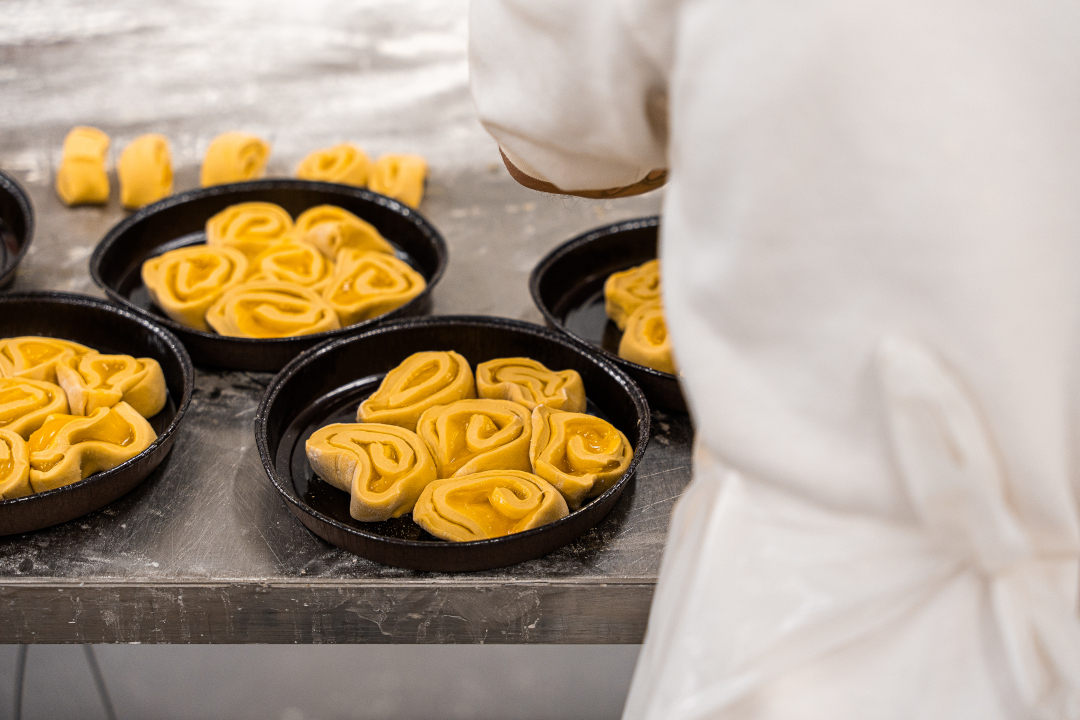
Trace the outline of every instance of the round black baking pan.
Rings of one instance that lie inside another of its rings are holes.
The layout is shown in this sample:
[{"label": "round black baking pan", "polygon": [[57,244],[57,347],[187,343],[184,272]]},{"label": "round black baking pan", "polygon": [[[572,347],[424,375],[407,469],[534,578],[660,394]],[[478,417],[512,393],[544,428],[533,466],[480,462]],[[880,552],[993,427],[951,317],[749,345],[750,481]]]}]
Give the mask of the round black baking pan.
[{"label": "round black baking pan", "polygon": [[[316,534],[332,544],[383,564],[418,570],[449,572],[482,570],[510,565],[541,556],[574,540],[598,523],[612,508],[627,487],[649,439],[649,408],[643,393],[627,375],[586,346],[537,325],[506,319],[465,316],[448,316],[397,321],[357,335],[328,342],[297,357],[271,383],[259,407],[255,423],[256,440],[265,470],[293,513]],[[427,534],[407,516],[378,523],[360,523],[349,516],[349,495],[330,486],[314,474],[306,458],[305,442],[316,429],[335,422],[355,422],[356,405],[375,390],[387,372],[416,351],[456,350],[473,365],[499,357],[528,356],[554,369],[575,369],[582,375],[590,411],[617,426],[635,446],[635,453],[627,472],[613,487],[567,517],[536,529],[496,539],[457,543],[441,541]]]},{"label": "round black baking pan", "polygon": [[8,174],[0,172],[0,289],[6,287],[13,281],[18,264],[26,253],[32,240],[34,225],[33,209],[28,195],[18,182]]},{"label": "round black baking pan", "polygon": [[149,421],[158,436],[151,446],[134,458],[110,470],[97,473],[77,483],[24,497],[0,502],[0,535],[9,535],[44,528],[74,519],[98,509],[127,493],[141,482],[161,463],[172,447],[177,429],[191,400],[194,374],[190,359],[183,346],[173,334],[133,313],[105,302],[83,296],[50,292],[0,294],[0,338],[34,335],[53,337],[83,344],[104,353],[151,357],[160,363],[166,382],[168,396],[165,408]]},{"label": "round black baking pan", "polygon": [[622,331],[606,315],[603,288],[608,275],[642,264],[657,257],[659,218],[654,216],[626,221],[598,228],[578,236],[559,246],[541,260],[530,275],[530,291],[534,302],[545,318],[548,325],[596,347],[611,361],[627,372],[639,384],[653,406],[684,412],[687,408],[677,377],[621,358],[617,354]]},{"label": "round black baking pan", "polygon": [[[333,337],[349,334],[389,319],[422,314],[429,309],[431,292],[443,274],[447,261],[447,245],[439,232],[416,211],[395,200],[364,189],[339,184],[287,179],[270,179],[198,189],[174,195],[138,211],[111,229],[95,249],[90,261],[90,274],[110,299],[153,321],[165,325],[181,339],[196,364],[254,371],[277,371],[302,351]],[[410,302],[382,316],[338,330],[303,336],[274,339],[235,338],[190,329],[168,318],[152,303],[140,277],[143,261],[172,249],[205,242],[205,221],[231,204],[254,201],[269,202],[283,206],[294,218],[308,208],[325,203],[340,206],[372,224],[427,281],[426,289]]]}]

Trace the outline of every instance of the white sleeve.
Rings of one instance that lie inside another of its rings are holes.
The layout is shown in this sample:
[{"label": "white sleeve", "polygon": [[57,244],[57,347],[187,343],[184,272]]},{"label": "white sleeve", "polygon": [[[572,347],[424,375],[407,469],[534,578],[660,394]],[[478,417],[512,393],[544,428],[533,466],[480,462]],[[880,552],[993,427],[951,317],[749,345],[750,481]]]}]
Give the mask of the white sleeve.
[{"label": "white sleeve", "polygon": [[[636,14],[615,0],[473,0],[470,12],[470,67],[472,92],[480,120],[511,161],[525,173],[566,190],[595,190],[626,186],[643,179],[651,170],[666,168],[666,81],[655,57],[641,46],[632,18]],[[652,38],[671,29],[649,28]]]}]

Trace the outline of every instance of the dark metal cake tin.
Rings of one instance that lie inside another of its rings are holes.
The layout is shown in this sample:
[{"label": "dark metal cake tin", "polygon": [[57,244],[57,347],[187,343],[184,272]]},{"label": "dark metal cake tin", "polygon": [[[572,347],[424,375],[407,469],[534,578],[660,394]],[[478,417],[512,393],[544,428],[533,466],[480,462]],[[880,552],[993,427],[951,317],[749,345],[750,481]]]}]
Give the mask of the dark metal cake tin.
[{"label": "dark metal cake tin", "polygon": [[34,215],[32,205],[26,192],[16,180],[7,174],[0,172],[0,290],[13,282],[17,267],[29,248],[33,236],[34,226]]},{"label": "dark metal cake tin", "polygon": [[35,530],[68,521],[103,507],[133,489],[155,470],[172,448],[176,431],[191,400],[194,374],[190,358],[177,338],[171,333],[135,314],[106,302],[83,296],[50,292],[0,294],[0,338],[36,335],[73,341],[106,353],[150,357],[160,362],[169,395],[165,408],[149,420],[158,436],[151,446],[134,458],[110,470],[100,472],[70,485],[20,498],[0,502],[0,536]]},{"label": "dark metal cake tin", "polygon": [[[90,275],[112,300],[171,329],[184,343],[196,364],[254,371],[277,371],[301,352],[330,338],[350,334],[390,319],[422,314],[429,308],[431,292],[441,278],[447,262],[447,245],[439,232],[416,211],[395,200],[364,189],[339,184],[287,179],[269,179],[198,189],[174,195],[138,211],[112,228],[95,249],[90,261]],[[412,301],[384,315],[338,330],[289,338],[261,339],[229,337],[187,328],[167,317],[152,304],[140,277],[143,261],[170,250],[205,242],[205,224],[209,218],[232,204],[257,201],[279,204],[295,218],[306,209],[323,204],[338,205],[372,224],[427,281],[427,288]]]},{"label": "dark metal cake tin", "polygon": [[625,221],[595,229],[574,238],[556,248],[541,260],[530,275],[530,291],[534,302],[545,318],[548,325],[598,348],[606,358],[627,372],[639,385],[653,405],[683,412],[687,410],[677,377],[618,357],[617,353],[622,331],[606,315],[603,288],[608,276],[656,258],[660,218],[655,216]]},{"label": "dark metal cake tin", "polygon": [[[397,321],[357,335],[330,341],[299,355],[271,383],[259,407],[255,423],[256,442],[268,476],[300,522],[331,544],[386,565],[420,570],[450,572],[483,570],[509,565],[541,556],[578,538],[608,514],[626,488],[648,444],[650,415],[646,397],[626,374],[584,344],[533,324],[509,319],[469,316],[448,316]],[[453,350],[463,355],[473,366],[494,358],[524,356],[538,360],[554,370],[573,369],[581,373],[591,412],[607,419],[627,436],[636,451],[625,475],[604,493],[563,519],[532,530],[495,539],[458,543],[439,541],[426,533],[407,516],[378,523],[362,523],[349,517],[349,496],[315,476],[305,456],[305,442],[316,429],[334,422],[355,422],[356,406],[376,388],[386,373],[416,351]]]}]

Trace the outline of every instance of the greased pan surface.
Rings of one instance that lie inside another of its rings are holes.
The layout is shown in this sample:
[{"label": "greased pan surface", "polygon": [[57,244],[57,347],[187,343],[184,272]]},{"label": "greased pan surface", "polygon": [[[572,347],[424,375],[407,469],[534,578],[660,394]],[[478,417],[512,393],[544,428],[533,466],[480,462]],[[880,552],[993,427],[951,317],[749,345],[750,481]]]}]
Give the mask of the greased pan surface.
[{"label": "greased pan surface", "polygon": [[4,288],[12,282],[18,265],[26,253],[32,240],[34,228],[34,213],[29,197],[19,183],[9,175],[0,171],[0,289]]},{"label": "greased pan surface", "polygon": [[606,315],[603,289],[607,276],[657,258],[659,218],[654,216],[626,221],[595,229],[574,238],[556,248],[539,262],[530,275],[530,290],[533,300],[550,327],[596,346],[605,357],[628,373],[638,384],[654,406],[685,412],[687,408],[676,376],[625,360],[617,355],[621,332]]},{"label": "greased pan surface", "polygon": [[[513,564],[544,555],[576,539],[601,520],[611,510],[628,485],[648,443],[650,415],[644,395],[627,375],[585,345],[533,324],[507,319],[470,316],[454,316],[397,321],[351,337],[330,341],[297,357],[271,383],[260,405],[255,422],[256,441],[266,472],[292,512],[310,529],[329,543],[386,565],[421,570],[449,572],[484,570]],[[333,422],[355,422],[356,405],[376,388],[384,375],[412,353],[430,350],[456,350],[473,365],[499,357],[526,356],[541,361],[553,370],[576,369],[582,376],[591,410],[621,429],[636,449],[626,474],[606,492],[561,520],[526,532],[489,540],[459,543],[443,542],[428,535],[407,516],[379,523],[362,523],[349,517],[349,496],[313,475],[303,445],[314,430]]]},{"label": "greased pan surface", "polygon": [[[113,301],[168,328],[181,339],[196,364],[256,371],[278,371],[299,353],[331,337],[349,334],[389,319],[421,314],[429,308],[431,292],[442,276],[447,262],[447,245],[438,231],[416,211],[388,197],[362,189],[338,184],[286,179],[271,179],[199,189],[177,194],[144,208],[113,227],[95,249],[90,261],[91,276]],[[172,249],[205,242],[205,221],[231,204],[255,201],[279,204],[294,217],[308,208],[324,204],[338,205],[374,225],[398,250],[400,255],[425,277],[428,286],[417,298],[386,314],[339,330],[296,337],[273,339],[234,338],[190,329],[166,317],[151,302],[140,275],[143,261]]]},{"label": "greased pan surface", "polygon": [[64,293],[36,292],[0,295],[0,338],[33,335],[47,336],[78,342],[103,352],[154,358],[161,364],[169,395],[165,408],[149,420],[158,436],[150,447],[134,458],[110,470],[97,473],[79,482],[42,493],[0,502],[0,536],[26,532],[62,523],[101,508],[134,488],[155,470],[172,448],[176,431],[191,400],[194,374],[190,358],[177,338],[167,331],[128,311],[96,299]]}]

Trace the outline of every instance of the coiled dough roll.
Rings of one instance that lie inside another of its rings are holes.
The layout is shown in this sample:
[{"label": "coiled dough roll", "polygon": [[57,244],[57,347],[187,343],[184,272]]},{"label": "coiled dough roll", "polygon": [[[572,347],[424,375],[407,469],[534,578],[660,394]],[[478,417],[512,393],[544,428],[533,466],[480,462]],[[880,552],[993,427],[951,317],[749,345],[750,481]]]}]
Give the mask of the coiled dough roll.
[{"label": "coiled dough roll", "polygon": [[316,431],[306,443],[306,454],[315,472],[331,485],[351,494],[350,513],[353,518],[368,522],[384,520],[410,512],[423,489],[436,478],[436,469],[427,447],[416,434],[399,426],[373,423],[330,424]]},{"label": "coiled dough roll", "polygon": [[68,400],[62,388],[54,383],[24,378],[0,378],[0,429],[13,432],[26,439],[41,426],[49,415],[59,413],[65,414],[69,412]]},{"label": "coiled dough roll", "polygon": [[604,288],[606,313],[616,324],[620,330],[624,330],[629,317],[642,304],[659,301],[661,290],[659,270],[659,260],[653,260],[627,270],[611,274],[606,281]]},{"label": "coiled dough roll", "polygon": [[8,500],[32,494],[29,479],[30,466],[29,461],[29,447],[25,439],[16,432],[10,429],[0,428],[0,500]]},{"label": "coiled dough roll", "polygon": [[539,405],[533,412],[530,456],[534,472],[555,486],[562,493],[572,511],[580,508],[585,499],[600,495],[614,484],[628,468],[633,456],[633,449],[625,435],[605,420],[586,414],[557,411]]},{"label": "coiled dough roll", "polygon": [[71,356],[97,353],[94,349],[73,342],[52,338],[36,336],[23,336],[19,337],[0,339],[0,377],[24,378],[56,383],[56,363]]},{"label": "coiled dough roll", "polygon": [[351,143],[343,143],[311,152],[301,161],[296,171],[297,178],[345,184],[362,187],[367,183],[371,165],[371,161],[361,148]]},{"label": "coiled dough roll", "polygon": [[421,494],[413,510],[413,519],[429,533],[444,540],[462,542],[500,537],[538,527],[567,516],[569,511],[565,501],[559,492],[542,478],[527,472],[511,470],[493,470],[436,480],[428,485]]},{"label": "coiled dough roll", "polygon": [[248,281],[262,280],[292,283],[318,291],[324,289],[330,282],[334,267],[333,263],[325,258],[316,248],[305,243],[285,242],[270,247],[255,258],[252,262],[248,274]]},{"label": "coiled dough roll", "polygon": [[627,360],[664,372],[673,374],[677,372],[672,353],[672,348],[662,307],[657,301],[639,306],[628,318],[624,332],[620,340],[618,355]]},{"label": "coiled dough roll", "polygon": [[207,311],[206,321],[218,334],[235,337],[268,338],[288,337],[318,333],[341,328],[338,316],[315,290],[288,283],[255,281],[236,286],[226,291]]},{"label": "coiled dough roll", "polygon": [[134,139],[122,152],[117,167],[117,173],[119,178],[121,203],[125,208],[136,209],[157,201],[171,194],[173,186],[173,172],[169,144],[167,138],[159,134],[144,134]]},{"label": "coiled dough roll", "polygon": [[367,184],[371,190],[396,199],[413,208],[418,207],[423,197],[425,181],[428,173],[428,165],[422,156],[411,154],[388,154],[380,157],[374,164]]},{"label": "coiled dough roll", "polygon": [[469,474],[489,470],[532,470],[529,454],[530,439],[532,434],[530,411],[522,405],[507,400],[470,399],[432,407],[425,411],[417,423],[417,432],[431,451],[440,478]]},{"label": "coiled dough roll", "polygon": [[154,417],[165,405],[167,396],[166,385],[162,370],[158,361],[152,358],[137,358],[127,355],[105,355],[96,353],[67,359],[58,363],[56,368],[58,385],[65,391],[71,413],[79,415],[88,415],[100,407],[111,407],[123,401],[147,418]]},{"label": "coiled dough roll", "polygon": [[420,416],[431,407],[476,397],[474,376],[470,365],[464,357],[453,351],[428,351],[413,354],[387,373],[377,390],[358,406],[357,421],[393,424],[415,431]]},{"label": "coiled dough roll", "polygon": [[335,259],[341,250],[348,249],[362,251],[373,251],[394,254],[394,247],[383,238],[376,228],[349,211],[335,205],[320,205],[308,209],[297,217],[294,228],[294,235],[298,241],[310,244],[317,248],[329,259]]},{"label": "coiled dough roll", "polygon": [[77,482],[97,472],[111,469],[133,458],[149,447],[158,436],[144,417],[126,403],[121,402],[110,408],[100,407],[89,416],[80,416],[59,414],[50,416],[40,428],[32,434],[28,442],[30,453],[29,483],[34,492],[42,492]]},{"label": "coiled dough roll", "polygon": [[291,240],[294,226],[291,216],[277,204],[262,202],[248,202],[231,205],[210,218],[206,225],[207,242],[210,246],[221,247],[230,247],[241,251],[250,261],[272,246]]},{"label": "coiled dough roll", "polygon": [[168,317],[188,327],[203,331],[211,330],[205,319],[206,311],[226,290],[243,282],[248,271],[248,258],[236,248],[221,246],[196,245],[170,251],[144,262],[141,270],[143,282],[153,302],[165,312]]},{"label": "coiled dough roll", "polygon": [[583,412],[586,408],[586,395],[580,374],[575,370],[553,371],[538,361],[521,357],[495,359],[479,364],[476,371],[478,397],[482,398],[503,399],[519,403],[531,410],[538,405],[542,405],[571,412]]},{"label": "coiled dough roll", "polygon": [[200,179],[202,187],[251,180],[262,177],[270,152],[270,145],[256,136],[238,132],[229,132],[217,136],[208,147],[201,169]]},{"label": "coiled dough roll", "polygon": [[85,126],[76,126],[67,134],[63,146],[61,163],[57,172],[55,188],[61,200],[67,205],[92,204],[105,204],[109,196],[109,183],[105,168],[106,158],[110,142],[109,136],[99,129]]},{"label": "coiled dough roll", "polygon": [[339,253],[332,279],[324,291],[324,297],[338,315],[343,325],[347,326],[376,317],[404,305],[422,292],[426,286],[425,278],[403,261],[392,255],[379,252],[344,250]]}]

